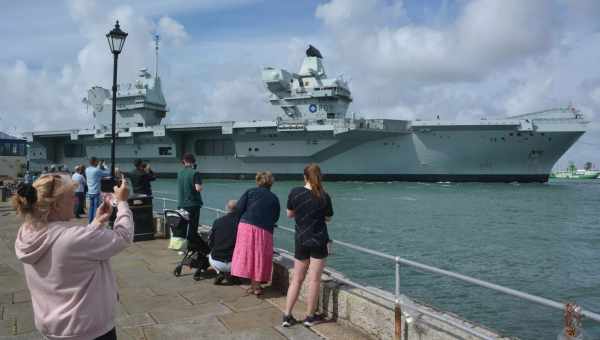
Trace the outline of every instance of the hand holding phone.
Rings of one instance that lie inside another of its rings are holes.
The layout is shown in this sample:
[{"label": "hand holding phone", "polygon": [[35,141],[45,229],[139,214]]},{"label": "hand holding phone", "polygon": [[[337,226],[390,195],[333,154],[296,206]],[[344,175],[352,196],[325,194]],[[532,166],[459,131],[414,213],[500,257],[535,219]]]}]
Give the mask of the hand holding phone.
[{"label": "hand holding phone", "polygon": [[103,202],[99,207],[96,212],[96,213],[95,217],[91,224],[95,224],[99,227],[103,225],[108,222],[111,216],[113,209],[113,208],[110,202],[111,198],[111,195],[105,195],[103,199]]},{"label": "hand holding phone", "polygon": [[117,184],[119,184],[113,187],[114,196],[117,202],[123,201],[127,201],[129,197],[129,192],[128,183],[123,174],[121,177]]}]

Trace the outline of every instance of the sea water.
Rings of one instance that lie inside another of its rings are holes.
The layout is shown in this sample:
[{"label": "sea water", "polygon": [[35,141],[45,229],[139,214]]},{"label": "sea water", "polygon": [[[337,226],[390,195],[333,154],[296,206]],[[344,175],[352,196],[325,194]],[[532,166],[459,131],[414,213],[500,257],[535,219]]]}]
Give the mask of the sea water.
[{"label": "sea water", "polygon": [[[553,180],[545,184],[431,183],[390,182],[386,183],[356,182],[338,182],[324,183],[333,200],[334,217],[329,227],[331,237],[337,239],[484,280],[561,302],[574,302],[589,310],[600,312],[600,181]],[[529,339],[555,339],[563,327],[562,312],[520,300],[507,295],[438,275],[424,273],[402,265],[401,272],[401,293],[419,301],[456,314],[506,335]],[[391,262],[336,246],[327,264],[356,281],[388,290],[394,291],[394,268]],[[206,206],[222,208],[228,199],[237,199],[247,189],[255,185],[252,181],[205,180],[203,198]],[[299,181],[276,181],[272,189],[279,197],[283,209],[279,224],[293,227],[293,222],[284,216],[289,189],[303,184]],[[175,181],[164,179],[154,183],[155,196],[176,198]],[[288,232],[275,231],[276,246],[291,250],[294,240]],[[583,323],[589,339],[600,339],[600,324],[587,320]],[[203,209],[201,221],[208,224],[216,216]]]}]

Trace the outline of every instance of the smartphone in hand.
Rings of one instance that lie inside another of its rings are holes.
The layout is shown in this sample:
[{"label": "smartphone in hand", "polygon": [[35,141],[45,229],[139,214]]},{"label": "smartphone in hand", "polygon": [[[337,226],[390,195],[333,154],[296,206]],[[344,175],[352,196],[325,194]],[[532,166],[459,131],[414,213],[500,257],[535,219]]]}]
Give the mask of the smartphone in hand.
[{"label": "smartphone in hand", "polygon": [[122,179],[121,178],[117,178],[110,176],[106,176],[108,177],[103,177],[101,180],[101,192],[106,193],[113,193],[114,191],[114,186],[118,186],[120,187],[122,183]]}]

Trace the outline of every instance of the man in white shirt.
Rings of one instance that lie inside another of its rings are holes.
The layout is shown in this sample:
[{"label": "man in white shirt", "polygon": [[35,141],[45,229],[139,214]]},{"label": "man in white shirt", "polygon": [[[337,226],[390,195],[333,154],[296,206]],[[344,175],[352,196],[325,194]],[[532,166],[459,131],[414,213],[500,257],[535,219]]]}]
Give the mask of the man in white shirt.
[{"label": "man in white shirt", "polygon": [[76,218],[80,218],[80,215],[85,214],[84,208],[85,206],[85,192],[86,180],[83,175],[85,166],[79,165],[75,168],[75,172],[72,176],[72,180],[79,184],[78,185],[75,190],[75,196],[77,199],[74,209],[74,214]]}]

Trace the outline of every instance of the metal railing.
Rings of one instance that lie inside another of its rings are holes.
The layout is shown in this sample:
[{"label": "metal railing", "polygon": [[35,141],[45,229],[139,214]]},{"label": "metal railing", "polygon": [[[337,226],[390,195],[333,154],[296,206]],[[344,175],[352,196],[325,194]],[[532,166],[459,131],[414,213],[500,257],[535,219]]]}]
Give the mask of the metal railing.
[{"label": "metal railing", "polygon": [[[386,301],[394,303],[396,310],[396,336],[398,340],[401,333],[401,325],[398,326],[401,310],[401,305],[405,305],[409,309],[458,328],[470,334],[478,337],[482,339],[496,339],[495,337],[491,337],[487,334],[464,324],[429,311],[408,301],[401,302],[400,285],[400,265],[408,266],[423,271],[449,277],[481,287],[485,288],[540,305],[564,311],[566,305],[556,301],[517,290],[447,270],[442,269],[399,257],[338,240],[332,240],[333,244],[388,260],[394,263],[395,271],[395,286],[393,298],[372,287],[365,286],[342,277],[328,270],[324,271],[331,275],[334,279],[378,297]],[[594,321],[600,322],[600,314],[581,308],[580,315]],[[218,217],[227,212],[224,210],[205,206],[201,208],[215,213]],[[163,210],[166,209],[166,202],[172,202],[176,203],[176,200],[162,197],[155,197],[154,200],[163,200]],[[278,224],[277,228],[293,234],[295,230]]]}]

